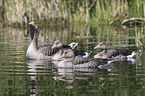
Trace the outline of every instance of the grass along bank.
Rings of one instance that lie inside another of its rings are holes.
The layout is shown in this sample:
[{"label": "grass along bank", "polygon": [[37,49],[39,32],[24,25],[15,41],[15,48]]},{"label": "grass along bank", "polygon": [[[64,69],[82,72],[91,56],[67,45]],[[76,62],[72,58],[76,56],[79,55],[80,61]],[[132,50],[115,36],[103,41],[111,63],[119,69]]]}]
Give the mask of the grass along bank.
[{"label": "grass along bank", "polygon": [[144,0],[132,0],[134,1],[126,0],[48,0],[22,0],[3,0],[5,1],[5,6],[4,19],[6,23],[13,24],[17,24],[22,25],[30,21],[36,21],[41,22],[43,21],[51,23],[61,22],[57,24],[76,23],[82,22],[89,23],[95,23],[116,24],[120,24],[120,20],[121,21],[127,18],[136,17],[144,18],[145,16],[145,5]]}]

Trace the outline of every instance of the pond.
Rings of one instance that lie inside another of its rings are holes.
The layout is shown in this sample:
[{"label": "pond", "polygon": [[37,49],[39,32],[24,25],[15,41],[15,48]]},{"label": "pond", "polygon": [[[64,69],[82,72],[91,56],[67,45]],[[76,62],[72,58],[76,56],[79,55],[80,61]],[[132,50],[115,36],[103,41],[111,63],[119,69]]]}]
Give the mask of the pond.
[{"label": "pond", "polygon": [[[28,47],[31,40],[30,39],[29,31],[24,28],[15,28],[7,27],[5,28],[0,28],[0,51],[1,55],[0,56],[0,83],[1,81],[0,92],[1,96],[37,96],[35,95],[42,96],[137,96],[141,96],[145,95],[145,59],[145,52],[142,50],[134,59],[128,60],[119,60],[112,63],[108,66],[103,69],[93,68],[71,69],[73,68],[58,68],[54,66],[54,63],[58,63],[45,60],[26,60],[26,51]],[[121,26],[120,27],[116,26],[98,25],[82,25],[78,24],[66,27],[57,28],[51,28],[45,25],[43,28],[39,28],[39,24],[38,23],[39,34],[38,39],[39,43],[38,44],[39,46],[47,44],[52,44],[56,40],[60,40],[63,44],[68,44],[72,42],[77,42],[80,44],[75,48],[89,51],[90,49],[93,53],[89,56],[92,57],[101,50],[94,50],[95,45],[96,45],[100,42],[107,42],[108,48],[117,48],[135,50],[142,49],[138,40],[143,44],[145,41],[145,31],[144,27],[133,28],[125,28]]]}]

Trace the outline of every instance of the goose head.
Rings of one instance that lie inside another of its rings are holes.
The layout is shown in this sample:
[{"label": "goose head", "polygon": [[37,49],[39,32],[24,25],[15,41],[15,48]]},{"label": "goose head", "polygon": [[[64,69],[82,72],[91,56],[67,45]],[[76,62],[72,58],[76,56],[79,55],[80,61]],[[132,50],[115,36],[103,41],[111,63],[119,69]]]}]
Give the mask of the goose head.
[{"label": "goose head", "polygon": [[30,31],[33,30],[37,30],[38,27],[37,26],[36,22],[32,21],[29,23],[29,27]]},{"label": "goose head", "polygon": [[105,42],[101,42],[95,47],[93,48],[95,49],[106,49],[106,43]]},{"label": "goose head", "polygon": [[70,60],[73,59],[75,55],[72,49],[66,49],[68,50],[64,50],[62,56],[61,54],[61,58],[70,59]]},{"label": "goose head", "polygon": [[62,43],[58,40],[56,40],[53,45],[52,48],[52,49],[60,47],[62,47]]}]

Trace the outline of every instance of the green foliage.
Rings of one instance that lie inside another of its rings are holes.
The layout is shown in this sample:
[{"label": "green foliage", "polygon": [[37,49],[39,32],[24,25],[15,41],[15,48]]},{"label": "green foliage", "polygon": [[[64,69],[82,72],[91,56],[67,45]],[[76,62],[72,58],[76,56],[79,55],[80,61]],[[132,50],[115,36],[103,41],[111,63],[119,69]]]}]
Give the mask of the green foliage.
[{"label": "green foliage", "polygon": [[5,0],[6,5],[5,20],[10,23],[19,23],[21,24],[25,22],[35,20],[40,21],[40,20],[44,21],[48,20],[55,20],[55,18],[59,18],[62,20],[59,22],[63,22],[66,21],[71,23],[73,22],[77,23],[78,22],[83,22],[90,23],[88,22],[102,23],[106,23],[110,24],[113,22],[119,21],[121,17],[121,20],[128,17],[144,17],[144,12],[145,6],[143,2],[143,0],[135,0],[131,1],[127,0],[48,0],[7,0],[6,2]]}]

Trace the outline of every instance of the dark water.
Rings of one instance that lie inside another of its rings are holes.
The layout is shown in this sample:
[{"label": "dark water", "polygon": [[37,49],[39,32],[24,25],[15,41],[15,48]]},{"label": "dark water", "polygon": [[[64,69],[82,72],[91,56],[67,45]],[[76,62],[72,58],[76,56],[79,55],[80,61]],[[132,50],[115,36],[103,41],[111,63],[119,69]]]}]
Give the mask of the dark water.
[{"label": "dark water", "polygon": [[[145,96],[145,62],[144,64],[145,55],[144,50],[133,59],[131,60],[119,60],[114,62],[110,65],[101,70],[96,68],[72,69],[68,69],[58,68],[53,65],[58,62],[52,62],[45,60],[32,60],[26,61],[25,53],[29,44],[30,40],[29,34],[26,29],[20,28],[0,28],[0,54],[1,52],[0,59],[0,92],[1,96]],[[144,27],[140,27],[136,29],[134,28],[129,28],[125,29],[112,26],[100,25],[93,26],[89,25],[75,25],[77,26],[72,26],[65,28],[49,28],[46,26],[43,28],[39,29],[39,45],[52,44],[57,38],[61,41],[66,44],[73,42],[77,42],[80,44],[76,47],[79,49],[88,50],[92,50],[93,52],[90,57],[91,57],[100,50],[93,50],[94,46],[99,42],[107,42],[110,48],[120,48],[125,49],[136,50],[138,45],[138,49],[142,49],[137,41],[138,39],[141,43],[145,42],[144,35],[145,37],[145,31]]]}]

